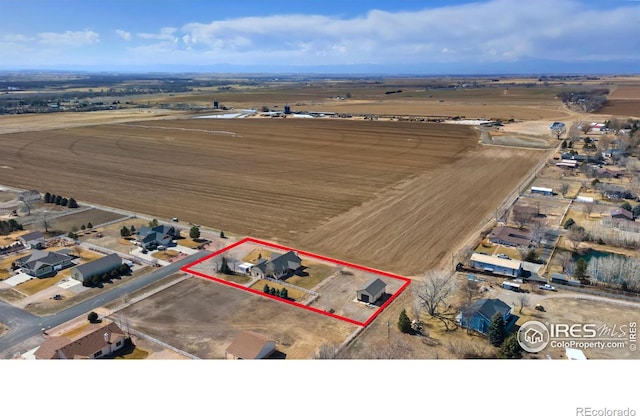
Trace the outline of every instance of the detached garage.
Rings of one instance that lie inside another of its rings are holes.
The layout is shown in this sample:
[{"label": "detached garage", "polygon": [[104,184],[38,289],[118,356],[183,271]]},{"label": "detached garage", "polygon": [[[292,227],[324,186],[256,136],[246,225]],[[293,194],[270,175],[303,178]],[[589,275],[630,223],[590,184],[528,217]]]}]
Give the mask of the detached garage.
[{"label": "detached garage", "polygon": [[357,290],[357,299],[360,301],[369,303],[373,304],[377,302],[385,293],[386,287],[386,283],[379,278],[374,278],[364,285],[364,286]]}]

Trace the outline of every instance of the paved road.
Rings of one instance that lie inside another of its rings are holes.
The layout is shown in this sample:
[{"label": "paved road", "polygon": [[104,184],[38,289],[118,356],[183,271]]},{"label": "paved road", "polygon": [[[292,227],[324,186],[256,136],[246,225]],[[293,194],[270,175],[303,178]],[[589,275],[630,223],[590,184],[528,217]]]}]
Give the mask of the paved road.
[{"label": "paved road", "polygon": [[41,328],[52,328],[104,305],[119,298],[124,294],[136,291],[174,273],[178,272],[181,267],[210,254],[210,252],[203,250],[181,260],[156,270],[120,286],[105,291],[94,297],[51,316],[41,317],[34,315],[0,301],[0,314],[2,321],[10,328],[7,334],[0,338],[0,359],[12,358],[16,353],[22,353],[39,345],[42,341]]}]

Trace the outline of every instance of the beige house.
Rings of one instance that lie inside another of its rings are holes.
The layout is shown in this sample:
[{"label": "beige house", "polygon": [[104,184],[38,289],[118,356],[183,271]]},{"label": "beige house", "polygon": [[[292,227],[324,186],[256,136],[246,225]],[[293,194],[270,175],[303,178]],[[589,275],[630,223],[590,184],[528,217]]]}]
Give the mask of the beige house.
[{"label": "beige house", "polygon": [[238,335],[225,351],[225,359],[262,359],[267,358],[273,354],[276,350],[275,341],[272,340],[264,336],[251,331],[245,331]]},{"label": "beige house", "polygon": [[49,337],[35,352],[36,359],[89,359],[105,357],[110,355],[126,346],[129,338],[114,322],[104,325],[98,325],[92,324],[91,329],[78,337],[71,338],[60,336]]}]

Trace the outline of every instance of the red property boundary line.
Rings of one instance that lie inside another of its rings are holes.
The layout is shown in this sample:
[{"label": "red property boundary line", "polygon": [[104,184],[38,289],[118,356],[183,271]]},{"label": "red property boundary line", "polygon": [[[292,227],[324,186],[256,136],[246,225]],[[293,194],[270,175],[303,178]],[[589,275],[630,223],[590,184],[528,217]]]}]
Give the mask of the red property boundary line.
[{"label": "red property boundary line", "polygon": [[[365,327],[371,323],[384,309],[390,305],[392,301],[402,293],[411,282],[408,278],[387,272],[323,256],[308,252],[297,250],[284,246],[248,237],[217,251],[181,268],[181,271],[220,283],[258,295],[266,297],[298,307],[327,316],[354,324],[360,326]],[[404,284],[373,314],[365,322],[361,322],[339,315],[335,314],[306,305],[303,305],[296,302],[284,299],[232,282],[202,273],[191,269],[193,267],[211,258],[234,248],[248,242],[254,243],[281,250],[288,251],[294,250],[301,255],[348,267],[353,268],[387,277],[404,281]]]}]

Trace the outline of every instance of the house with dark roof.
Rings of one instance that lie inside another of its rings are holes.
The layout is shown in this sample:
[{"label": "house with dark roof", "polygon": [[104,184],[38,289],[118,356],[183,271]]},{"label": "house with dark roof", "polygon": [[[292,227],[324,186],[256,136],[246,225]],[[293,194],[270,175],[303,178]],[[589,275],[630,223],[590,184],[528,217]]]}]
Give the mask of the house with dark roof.
[{"label": "house with dark roof", "polygon": [[148,250],[154,250],[161,246],[168,247],[174,245],[173,240],[179,236],[179,232],[175,227],[163,225],[160,225],[152,228],[146,227],[141,227],[136,234],[136,239],[139,245]]},{"label": "house with dark roof", "polygon": [[386,283],[379,278],[373,278],[370,280],[356,291],[356,296],[358,301],[374,304],[384,296],[386,289]]},{"label": "house with dark roof", "polygon": [[237,336],[225,351],[225,359],[262,359],[270,357],[276,350],[275,341],[272,340],[260,334],[250,331],[244,331]]},{"label": "house with dark roof", "polygon": [[513,247],[528,247],[532,241],[530,232],[511,227],[499,226],[494,228],[488,236],[489,241],[494,244],[498,244]]},{"label": "house with dark roof", "polygon": [[42,249],[45,244],[45,238],[40,231],[34,231],[23,235],[19,237],[19,240],[25,248],[32,249]]},{"label": "house with dark roof", "polygon": [[626,209],[622,208],[618,208],[611,211],[611,218],[627,220],[632,221],[634,221],[633,213],[630,211]]},{"label": "house with dark roof", "polygon": [[108,323],[110,324],[93,327],[89,331],[77,337],[72,338],[61,336],[57,336],[49,337],[35,352],[36,359],[89,359],[107,357],[113,354],[127,345],[129,338],[114,322]]},{"label": "house with dark roof", "polygon": [[300,269],[302,260],[293,250],[288,252],[271,258],[270,260],[262,259],[251,268],[251,276],[258,278],[269,278],[280,279]]},{"label": "house with dark roof", "polygon": [[71,269],[71,277],[74,279],[84,283],[89,283],[95,275],[101,275],[121,266],[122,264],[122,258],[115,253],[113,253],[92,261],[76,266]]},{"label": "house with dark roof", "polygon": [[23,272],[34,277],[41,277],[53,275],[58,271],[72,265],[72,257],[68,255],[57,252],[41,250],[34,250],[31,255],[20,258],[16,262]]},{"label": "house with dark roof", "polygon": [[458,319],[460,326],[487,335],[492,317],[497,313],[501,315],[505,323],[505,328],[507,332],[510,330],[519,317],[512,314],[512,308],[500,299],[480,299],[465,309],[458,315]]}]

